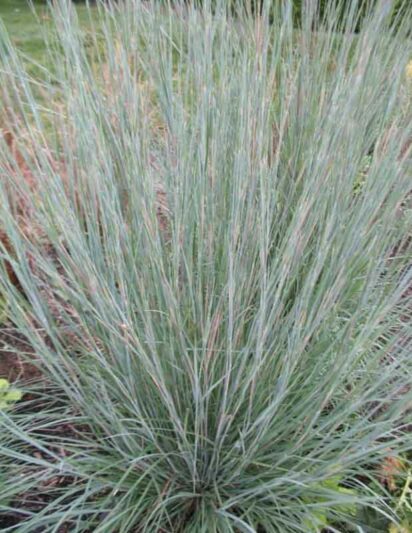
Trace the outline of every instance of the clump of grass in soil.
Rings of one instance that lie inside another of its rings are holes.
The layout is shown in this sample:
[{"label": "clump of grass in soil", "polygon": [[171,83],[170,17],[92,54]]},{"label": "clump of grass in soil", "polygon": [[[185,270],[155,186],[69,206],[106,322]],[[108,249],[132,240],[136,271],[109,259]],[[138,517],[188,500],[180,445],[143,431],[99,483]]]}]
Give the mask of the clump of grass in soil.
[{"label": "clump of grass in soil", "polygon": [[[410,246],[407,236],[410,218],[398,211],[410,188],[410,150],[404,150],[411,133],[409,89],[405,87],[405,71],[412,49],[408,34],[411,10],[392,28],[386,2],[370,12],[355,35],[356,11],[348,6],[344,23],[333,6],[322,24],[316,22],[315,3],[308,3],[301,29],[294,28],[290,8],[265,5],[259,18],[229,9],[225,3],[168,7],[134,0],[99,7],[99,27],[95,29],[96,54],[85,48],[71,2],[59,1],[52,11],[64,59],[56,55],[53,83],[41,82],[50,99],[37,100],[35,87],[8,38],[2,33],[0,87],[16,139],[26,139],[20,149],[38,186],[30,190],[18,167],[12,176],[6,143],[1,143],[1,221],[12,247],[1,254],[12,266],[22,289],[1,276],[1,292],[7,296],[10,318],[33,347],[45,383],[33,386],[32,397],[1,414],[0,448],[1,464],[0,511],[18,531],[132,531],[283,532],[360,529],[362,510],[369,510],[389,522],[398,520],[379,478],[385,456],[412,451],[408,425],[411,421]],[[45,246],[21,229],[19,218],[14,216],[10,187],[27,198],[31,220]],[[65,106],[56,113],[52,101],[57,82]]]}]

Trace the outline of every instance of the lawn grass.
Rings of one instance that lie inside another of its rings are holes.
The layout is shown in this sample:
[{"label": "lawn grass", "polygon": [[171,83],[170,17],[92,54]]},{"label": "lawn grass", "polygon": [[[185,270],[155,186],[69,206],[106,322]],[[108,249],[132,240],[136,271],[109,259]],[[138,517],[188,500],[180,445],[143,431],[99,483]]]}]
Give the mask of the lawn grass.
[{"label": "lawn grass", "polygon": [[[12,42],[23,56],[25,58],[29,74],[39,76],[40,74],[39,65],[47,68],[52,66],[48,52],[47,45],[48,41],[56,42],[56,36],[50,14],[50,9],[45,1],[35,0],[31,2],[28,0],[1,0],[0,5],[0,17],[7,31]],[[78,4],[75,8],[83,29],[88,28],[88,10],[84,5]]]},{"label": "lawn grass", "polygon": [[46,45],[44,39],[43,32],[47,30],[49,26],[47,12],[47,8],[44,3],[39,3],[35,4],[38,11],[38,17],[35,16],[29,4],[26,0],[2,0],[0,7],[0,16],[6,28],[10,35],[12,42],[24,53],[36,60],[41,61],[46,51]]}]

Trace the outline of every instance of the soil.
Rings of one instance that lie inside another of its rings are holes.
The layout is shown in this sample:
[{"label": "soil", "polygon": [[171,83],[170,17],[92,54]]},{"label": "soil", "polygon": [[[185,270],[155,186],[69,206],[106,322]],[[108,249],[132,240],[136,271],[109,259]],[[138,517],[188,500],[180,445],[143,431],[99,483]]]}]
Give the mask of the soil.
[{"label": "soil", "polygon": [[40,377],[41,374],[39,370],[34,364],[30,363],[30,359],[34,359],[35,355],[33,350],[23,335],[18,332],[15,326],[8,321],[0,326],[0,377],[6,377],[10,382],[19,381],[28,381]]}]

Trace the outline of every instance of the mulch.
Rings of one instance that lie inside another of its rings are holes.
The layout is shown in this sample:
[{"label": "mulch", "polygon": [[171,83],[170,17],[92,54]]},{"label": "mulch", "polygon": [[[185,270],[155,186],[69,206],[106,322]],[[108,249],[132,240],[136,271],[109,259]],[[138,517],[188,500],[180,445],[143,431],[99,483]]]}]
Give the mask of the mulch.
[{"label": "mulch", "polygon": [[30,381],[40,377],[41,373],[38,367],[32,363],[30,363],[30,359],[34,359],[35,355],[33,349],[30,344],[11,322],[6,322],[0,326],[0,377],[6,377],[10,382],[21,381]]}]

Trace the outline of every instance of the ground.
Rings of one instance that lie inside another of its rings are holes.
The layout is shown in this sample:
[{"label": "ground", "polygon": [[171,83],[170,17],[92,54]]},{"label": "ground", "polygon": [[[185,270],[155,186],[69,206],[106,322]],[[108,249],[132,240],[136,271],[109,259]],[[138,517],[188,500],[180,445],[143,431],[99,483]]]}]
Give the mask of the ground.
[{"label": "ground", "polygon": [[41,62],[44,60],[45,52],[44,30],[47,30],[48,19],[46,5],[41,2],[35,2],[38,19],[26,0],[2,0],[0,4],[0,15],[10,37],[13,42],[22,52],[35,61]]},{"label": "ground", "polygon": [[[26,57],[28,61],[35,64],[31,68],[36,69],[35,62],[41,65],[47,64],[46,44],[45,39],[50,37],[50,31],[51,23],[50,18],[45,0],[34,0],[33,4],[35,8],[35,13],[32,9],[28,0],[0,0],[0,17],[4,25],[11,40]],[[85,6],[76,6],[80,20],[85,21],[87,16]],[[3,34],[3,29],[0,25],[0,35]]]}]

